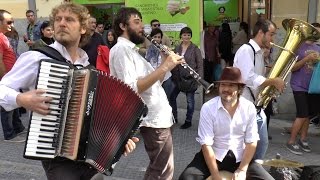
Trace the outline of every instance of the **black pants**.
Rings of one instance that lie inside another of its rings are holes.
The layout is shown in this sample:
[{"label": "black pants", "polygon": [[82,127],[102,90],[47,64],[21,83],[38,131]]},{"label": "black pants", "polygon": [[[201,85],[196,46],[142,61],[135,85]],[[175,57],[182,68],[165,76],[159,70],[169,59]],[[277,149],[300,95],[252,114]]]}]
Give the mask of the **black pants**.
[{"label": "black pants", "polygon": [[[204,158],[202,151],[201,151],[197,153],[192,161],[186,168],[182,173],[179,178],[179,180],[203,180],[207,178],[211,175]],[[263,165],[253,162],[252,161],[249,165],[247,172],[247,178],[245,179],[252,180],[274,180],[274,178],[261,166]],[[222,162],[217,161],[216,160],[219,171],[223,170],[228,171],[232,173],[234,173],[237,168],[239,167],[240,163],[240,162],[236,163],[236,160],[234,155],[232,151],[229,150]]]},{"label": "black pants", "polygon": [[63,158],[54,158],[56,159],[42,161],[42,165],[45,171],[48,180],[90,180],[97,172],[98,174],[97,170],[88,164],[83,162],[78,162]]}]

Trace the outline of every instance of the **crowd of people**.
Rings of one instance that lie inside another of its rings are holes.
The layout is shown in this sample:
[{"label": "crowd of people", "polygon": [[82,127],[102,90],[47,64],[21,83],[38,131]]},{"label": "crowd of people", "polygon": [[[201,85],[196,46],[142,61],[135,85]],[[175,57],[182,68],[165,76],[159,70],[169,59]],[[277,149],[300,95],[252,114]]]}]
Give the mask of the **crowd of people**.
[{"label": "crowd of people", "polygon": [[[257,21],[250,36],[247,23],[242,22],[238,33],[233,36],[229,23],[222,23],[220,29],[210,23],[206,24],[200,36],[201,40],[200,48],[192,42],[193,33],[191,27],[185,27],[180,30],[180,43],[175,48],[161,28],[160,20],[154,19],[150,22],[151,30],[150,36],[155,40],[154,45],[145,37],[141,14],[136,8],[124,7],[115,15],[112,29],[105,30],[104,23],[91,16],[86,7],[73,3],[63,3],[52,9],[49,21],[37,21],[35,13],[31,10],[25,11],[28,23],[23,39],[30,50],[19,55],[17,48],[19,36],[13,26],[14,21],[11,13],[5,10],[0,10],[0,94],[1,120],[5,142],[25,142],[27,131],[20,119],[20,107],[44,115],[50,114],[49,102],[53,99],[43,95],[45,91],[35,87],[40,60],[50,57],[33,49],[49,46],[55,49],[70,63],[80,67],[92,66],[97,68],[98,49],[102,47],[109,49],[108,66],[111,75],[120,79],[138,93],[148,106],[148,113],[143,119],[139,128],[149,160],[144,179],[173,179],[174,161],[172,133],[172,126],[181,120],[185,120],[179,129],[191,128],[195,104],[195,93],[199,86],[188,70],[180,65],[186,63],[201,77],[210,83],[215,82],[218,93],[216,97],[203,104],[200,112],[197,141],[202,148],[178,178],[182,180],[206,179],[210,176],[214,179],[221,179],[219,171],[225,170],[231,172],[234,179],[274,179],[261,165],[268,148],[268,126],[271,112],[254,105],[260,90],[268,86],[273,86],[282,93],[286,85],[282,78],[266,78],[266,67],[272,66],[270,59],[271,46],[277,27],[272,21],[264,19]],[[286,145],[289,151],[296,154],[311,151],[307,137],[310,116],[318,113],[313,102],[316,96],[307,93],[314,65],[319,58],[320,48],[313,40],[308,40],[301,45],[297,51],[299,58],[292,70],[291,85],[297,110],[296,117],[291,130],[291,136]],[[90,179],[99,172],[86,163],[74,161],[61,157],[41,161],[48,179]],[[187,102],[187,111],[184,119],[178,115],[176,99],[180,93],[185,94]],[[133,136],[126,144],[125,155],[134,150],[139,139]],[[320,30],[320,24],[314,23],[314,27]],[[162,45],[166,50],[160,50],[157,44]],[[296,139],[300,132],[300,139]]]}]

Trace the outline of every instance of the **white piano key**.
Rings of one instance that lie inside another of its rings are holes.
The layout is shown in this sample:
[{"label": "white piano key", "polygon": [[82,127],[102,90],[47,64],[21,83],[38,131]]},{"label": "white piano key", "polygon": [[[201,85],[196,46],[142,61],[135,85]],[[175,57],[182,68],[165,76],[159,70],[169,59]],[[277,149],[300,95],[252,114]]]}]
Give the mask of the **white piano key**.
[{"label": "white piano key", "polygon": [[28,148],[27,146],[26,151],[27,152],[34,152],[34,151],[38,154],[42,154],[39,152],[48,153],[49,153],[53,155],[57,152],[54,150],[40,149],[32,148]]},{"label": "white piano key", "polygon": [[41,85],[39,84],[46,86],[51,86],[56,87],[60,89],[62,89],[63,84],[62,86],[62,84],[47,82],[49,81],[38,81],[38,85]]},{"label": "white piano key", "polygon": [[31,140],[44,141],[48,142],[53,143],[53,138],[47,138],[36,136],[31,136],[33,135],[29,136],[28,137],[28,141],[30,139]]},{"label": "white piano key", "polygon": [[52,82],[62,83],[66,81],[65,79],[59,78],[60,79],[56,78],[50,78],[41,76],[41,74],[39,74],[38,79],[38,81],[54,81]]},{"label": "white piano key", "polygon": [[46,158],[50,158],[51,159],[55,157],[53,153],[53,155],[39,154],[35,153],[37,152],[33,152],[27,151],[29,152],[25,152],[26,157],[27,156],[36,157]]},{"label": "white piano key", "polygon": [[66,81],[67,79],[63,77],[54,77],[50,76],[49,78],[49,74],[41,73],[39,73],[38,77],[42,79],[47,79],[54,80],[60,82]]},{"label": "white piano key", "polygon": [[42,65],[47,66],[54,66],[52,65],[64,68],[68,68],[69,70],[70,67],[66,65],[54,63],[42,61],[41,63],[41,67]]},{"label": "white piano key", "polygon": [[37,128],[40,133],[42,130],[46,132],[48,132],[44,130],[54,131],[58,129],[58,128],[44,127],[41,126],[36,124],[30,124],[30,130],[31,128],[36,129]]},{"label": "white piano key", "polygon": [[60,78],[64,78],[68,76],[67,74],[61,73],[51,72],[48,70],[44,69],[40,69],[39,72],[39,73],[44,74],[48,74],[50,78],[50,75],[53,76],[51,75],[56,76]]},{"label": "white piano key", "polygon": [[53,139],[55,134],[58,134],[56,133],[41,132],[37,131],[38,132],[33,131],[29,131],[29,136],[38,136],[39,138],[40,135],[44,136],[48,136],[52,138]]},{"label": "white piano key", "polygon": [[31,124],[44,124],[54,126],[59,125],[59,123],[50,122],[38,120],[32,119],[31,122]]},{"label": "white piano key", "polygon": [[49,70],[59,71],[59,72],[67,74],[69,71],[68,69],[61,69],[54,67],[50,65],[50,66],[45,65],[41,65],[41,67],[39,68]]},{"label": "white piano key", "polygon": [[56,148],[54,147],[53,147],[52,143],[47,143],[39,142],[36,140],[34,140],[28,139],[27,144],[27,149],[28,147],[32,147],[37,148],[37,147],[50,148]]},{"label": "white piano key", "polygon": [[46,119],[57,120],[60,118],[55,117],[57,116],[47,115],[42,115],[35,112],[33,112],[32,117],[32,119],[39,119],[37,120]]}]

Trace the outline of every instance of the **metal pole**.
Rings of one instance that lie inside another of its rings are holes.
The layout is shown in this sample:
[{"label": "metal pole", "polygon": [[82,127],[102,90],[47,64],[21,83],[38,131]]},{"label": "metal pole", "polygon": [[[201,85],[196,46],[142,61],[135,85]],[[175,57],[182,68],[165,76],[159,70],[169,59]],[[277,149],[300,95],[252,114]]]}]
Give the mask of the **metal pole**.
[{"label": "metal pole", "polygon": [[29,9],[34,11],[35,15],[37,15],[36,5],[36,1],[34,0],[28,0],[28,5]]},{"label": "metal pole", "polygon": [[307,20],[309,23],[313,23],[317,21],[317,14],[318,0],[309,0],[308,9],[308,18]]}]

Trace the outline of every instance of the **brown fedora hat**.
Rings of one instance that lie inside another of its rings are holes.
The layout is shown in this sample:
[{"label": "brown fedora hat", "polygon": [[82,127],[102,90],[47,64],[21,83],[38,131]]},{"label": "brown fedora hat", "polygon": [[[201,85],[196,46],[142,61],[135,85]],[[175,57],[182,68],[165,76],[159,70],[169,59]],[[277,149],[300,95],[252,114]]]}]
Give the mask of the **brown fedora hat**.
[{"label": "brown fedora hat", "polygon": [[240,72],[239,68],[233,67],[227,67],[223,69],[221,76],[219,81],[215,81],[215,83],[233,83],[238,84],[245,85],[242,80],[241,75],[241,70]]}]

